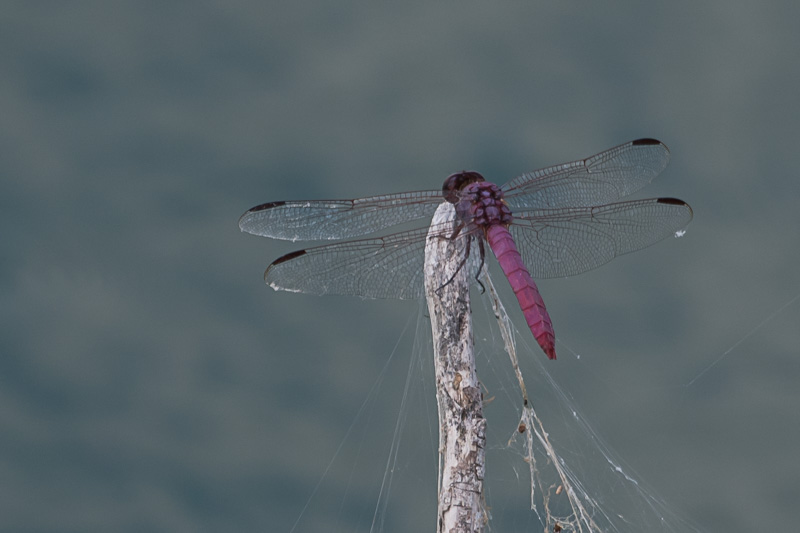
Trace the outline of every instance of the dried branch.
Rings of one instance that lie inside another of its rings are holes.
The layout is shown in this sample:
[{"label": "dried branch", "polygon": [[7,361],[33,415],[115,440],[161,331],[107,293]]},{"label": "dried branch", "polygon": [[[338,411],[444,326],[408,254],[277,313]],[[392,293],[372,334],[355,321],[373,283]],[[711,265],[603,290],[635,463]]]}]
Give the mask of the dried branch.
[{"label": "dried branch", "polygon": [[[482,532],[486,522],[483,494],[483,483],[485,468],[485,420],[482,413],[482,395],[475,368],[469,295],[468,268],[459,268],[465,256],[464,239],[449,239],[431,235],[426,243],[425,268],[426,296],[432,324],[440,434],[438,524],[437,533]],[[452,222],[455,229],[455,211],[452,204],[444,203],[437,211],[432,221],[432,227],[441,227],[442,223]]]}]

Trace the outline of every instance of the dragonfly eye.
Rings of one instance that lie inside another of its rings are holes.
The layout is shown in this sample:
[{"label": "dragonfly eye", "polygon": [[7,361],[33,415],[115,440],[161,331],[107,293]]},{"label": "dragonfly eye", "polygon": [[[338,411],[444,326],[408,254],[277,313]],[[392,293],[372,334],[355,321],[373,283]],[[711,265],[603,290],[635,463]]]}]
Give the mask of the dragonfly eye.
[{"label": "dragonfly eye", "polygon": [[486,181],[480,173],[473,171],[463,171],[461,172],[450,175],[445,181],[442,189],[444,198],[451,203],[457,203],[460,199],[459,193],[468,183]]}]

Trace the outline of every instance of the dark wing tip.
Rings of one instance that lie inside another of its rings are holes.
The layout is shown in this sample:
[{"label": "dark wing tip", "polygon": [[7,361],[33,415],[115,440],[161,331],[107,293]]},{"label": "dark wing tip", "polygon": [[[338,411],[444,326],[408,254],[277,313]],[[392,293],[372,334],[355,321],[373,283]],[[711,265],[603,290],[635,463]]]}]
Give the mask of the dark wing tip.
[{"label": "dark wing tip", "polygon": [[277,265],[290,260],[301,256],[307,253],[305,250],[300,250],[293,252],[289,253],[275,260],[270,266],[270,268]]},{"label": "dark wing tip", "polygon": [[679,199],[667,197],[663,198],[658,198],[657,201],[659,203],[674,205],[681,205],[689,207],[687,203]]},{"label": "dark wing tip", "polygon": [[638,139],[631,142],[632,146],[637,146],[658,145],[662,145],[663,143],[657,139],[649,138],[641,138],[643,139]]},{"label": "dark wing tip", "polygon": [[249,215],[262,211],[273,208],[282,206],[287,203],[284,201],[280,201],[276,202],[272,202],[261,204],[252,208],[247,211],[240,217],[238,222],[240,230],[244,232],[252,233],[252,231],[245,228]]},{"label": "dark wing tip", "polygon": [[666,197],[664,198],[658,198],[656,203],[671,205],[680,206],[684,207],[688,210],[690,219],[693,218],[693,211],[691,207],[685,202],[679,199],[675,198]]},{"label": "dark wing tip", "polygon": [[275,202],[272,202],[261,204],[250,209],[249,209],[247,213],[257,212],[285,205],[287,203],[284,201],[279,201]]},{"label": "dark wing tip", "polygon": [[264,273],[264,281],[271,285],[267,280],[271,270],[278,265],[304,255],[307,253],[305,250],[299,250],[287,254],[278,258],[272,263],[268,266]]}]

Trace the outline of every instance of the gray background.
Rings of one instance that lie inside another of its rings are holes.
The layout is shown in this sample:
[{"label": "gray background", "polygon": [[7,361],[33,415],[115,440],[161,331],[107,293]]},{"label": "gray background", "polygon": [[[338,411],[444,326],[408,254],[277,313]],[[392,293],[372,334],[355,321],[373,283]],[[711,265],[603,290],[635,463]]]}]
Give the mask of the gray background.
[{"label": "gray background", "polygon": [[[547,366],[608,443],[673,509],[709,532],[798,528],[799,302],[773,314],[800,292],[797,171],[800,10],[793,1],[347,3],[343,2],[5,2],[0,15],[0,251],[0,531],[288,531],[305,509],[296,531],[368,531],[376,505],[386,504],[384,531],[434,530],[435,455],[428,388],[411,388],[419,409],[400,408],[409,360],[426,325],[416,303],[274,293],[260,279],[268,262],[298,246],[240,234],[236,218],[253,204],[282,199],[340,198],[437,187],[448,173],[473,167],[499,183],[536,168],[586,156],[636,137],[656,137],[670,145],[672,163],[645,195],[680,196],[696,210],[688,233],[578,277],[539,283],[558,334],[560,360]],[[496,531],[539,530],[524,507],[525,479],[491,489],[524,493],[519,506],[495,497]],[[380,486],[399,410],[422,424],[409,424],[401,442],[403,475],[382,498]],[[510,428],[490,419],[495,447],[501,448]],[[500,454],[488,468],[511,460],[524,472],[518,456]],[[508,364],[497,343],[491,369]],[[411,379],[424,381],[428,363],[418,364]],[[722,361],[688,384],[731,347]],[[535,347],[521,357],[543,357]]]}]

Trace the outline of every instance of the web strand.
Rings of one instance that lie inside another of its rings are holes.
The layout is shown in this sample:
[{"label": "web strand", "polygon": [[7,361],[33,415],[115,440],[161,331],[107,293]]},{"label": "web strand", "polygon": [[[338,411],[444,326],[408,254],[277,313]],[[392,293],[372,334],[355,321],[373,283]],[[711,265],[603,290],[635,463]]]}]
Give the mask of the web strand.
[{"label": "web strand", "polygon": [[690,387],[710,370],[723,360],[726,356],[737,348],[741,344],[767,324],[793,304],[800,298],[800,292],[754,327],[740,339],[732,345],[719,356],[714,361],[708,365],[686,384],[685,387]]}]

